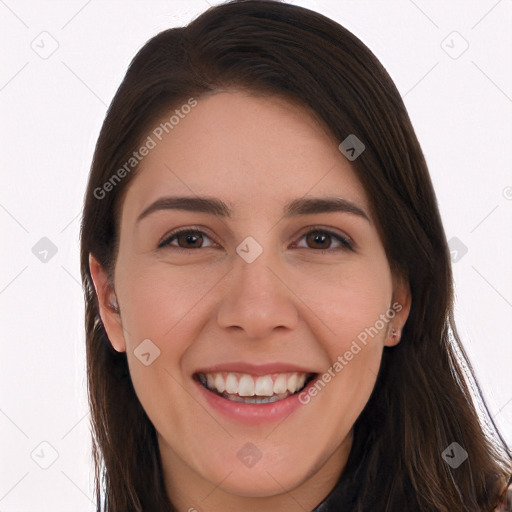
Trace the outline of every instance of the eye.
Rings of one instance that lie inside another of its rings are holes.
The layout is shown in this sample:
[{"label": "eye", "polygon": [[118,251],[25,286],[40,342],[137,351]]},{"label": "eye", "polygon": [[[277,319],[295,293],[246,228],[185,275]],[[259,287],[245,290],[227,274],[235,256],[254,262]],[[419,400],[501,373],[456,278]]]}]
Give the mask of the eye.
[{"label": "eye", "polygon": [[[167,236],[163,241],[159,243],[158,248],[169,247],[180,252],[211,247],[213,247],[212,243],[207,246],[202,245],[204,240],[210,240],[209,236],[199,229],[186,228],[174,231]],[[316,245],[316,247],[309,247],[315,250],[327,250],[331,251],[344,250],[354,250],[353,243],[347,238],[341,235],[321,227],[314,227],[301,236],[300,240],[306,237],[306,243]],[[333,248],[332,238],[339,245]],[[309,248],[306,246],[301,246],[296,244],[295,247],[300,248]]]},{"label": "eye", "polygon": [[[158,248],[161,248],[167,246],[172,246],[173,250],[182,251],[186,251],[203,248],[205,248],[200,246],[205,238],[209,240],[209,237],[203,232],[197,229],[192,229],[189,228],[185,229],[177,230],[173,232],[161,242],[159,243]],[[178,246],[172,243],[175,239],[178,243]],[[184,243],[184,246],[180,245]]]},{"label": "eye", "polygon": [[[334,251],[341,250],[349,250],[353,251],[354,249],[353,243],[347,238],[341,235],[321,227],[314,227],[302,235],[301,239],[306,238],[306,243],[316,245],[316,247],[309,247],[313,249]],[[332,239],[335,239],[338,246],[333,248],[332,245]],[[299,248],[305,248],[303,246],[295,245]]]}]

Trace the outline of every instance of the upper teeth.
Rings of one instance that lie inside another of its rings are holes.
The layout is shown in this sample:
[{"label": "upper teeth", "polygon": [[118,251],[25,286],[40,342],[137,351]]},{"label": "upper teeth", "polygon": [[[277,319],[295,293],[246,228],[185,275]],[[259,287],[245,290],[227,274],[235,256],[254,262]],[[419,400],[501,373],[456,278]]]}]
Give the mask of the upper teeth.
[{"label": "upper teeth", "polygon": [[224,372],[201,374],[199,376],[202,382],[206,384],[210,389],[215,390],[220,393],[226,392],[230,394],[237,394],[240,396],[272,396],[273,394],[294,393],[304,386],[308,374],[295,372],[264,375],[259,377],[244,373]]}]

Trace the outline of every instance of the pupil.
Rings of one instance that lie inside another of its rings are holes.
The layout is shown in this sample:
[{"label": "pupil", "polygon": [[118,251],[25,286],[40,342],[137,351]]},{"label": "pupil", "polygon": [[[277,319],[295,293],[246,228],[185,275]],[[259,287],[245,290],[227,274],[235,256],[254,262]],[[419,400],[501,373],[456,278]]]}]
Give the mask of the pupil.
[{"label": "pupil", "polygon": [[[312,235],[313,237],[314,243],[322,245],[322,242],[325,246],[325,241],[326,241],[328,237],[326,235],[318,234],[314,234]],[[323,242],[322,240],[323,238]],[[324,246],[323,248],[325,248]]]},{"label": "pupil", "polygon": [[196,239],[196,241],[200,239],[200,237],[196,235],[192,234],[189,234],[185,236],[186,243],[189,244],[193,245],[194,243],[194,239]]}]

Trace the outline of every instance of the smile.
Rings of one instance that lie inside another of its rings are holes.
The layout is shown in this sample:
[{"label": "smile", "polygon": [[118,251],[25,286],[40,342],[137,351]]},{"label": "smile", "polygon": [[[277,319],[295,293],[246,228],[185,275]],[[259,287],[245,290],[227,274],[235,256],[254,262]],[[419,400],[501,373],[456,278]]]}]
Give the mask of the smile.
[{"label": "smile", "polygon": [[264,375],[254,375],[236,372],[216,372],[214,373],[199,373],[194,376],[204,388],[228,400],[249,404],[262,404],[280,401],[300,392],[318,374],[297,372],[275,373]]}]

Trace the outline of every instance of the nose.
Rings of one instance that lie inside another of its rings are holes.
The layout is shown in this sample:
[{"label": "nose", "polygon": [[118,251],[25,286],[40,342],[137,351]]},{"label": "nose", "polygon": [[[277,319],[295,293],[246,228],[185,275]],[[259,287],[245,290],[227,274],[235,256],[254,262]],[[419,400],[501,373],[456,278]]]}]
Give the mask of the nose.
[{"label": "nose", "polygon": [[296,305],[296,297],[287,281],[283,267],[264,250],[262,254],[249,264],[237,255],[232,270],[226,277],[227,285],[224,292],[223,299],[217,314],[217,320],[220,327],[226,329],[243,331],[246,338],[257,339],[263,339],[272,336],[274,330],[295,329],[298,323],[299,314]]}]

